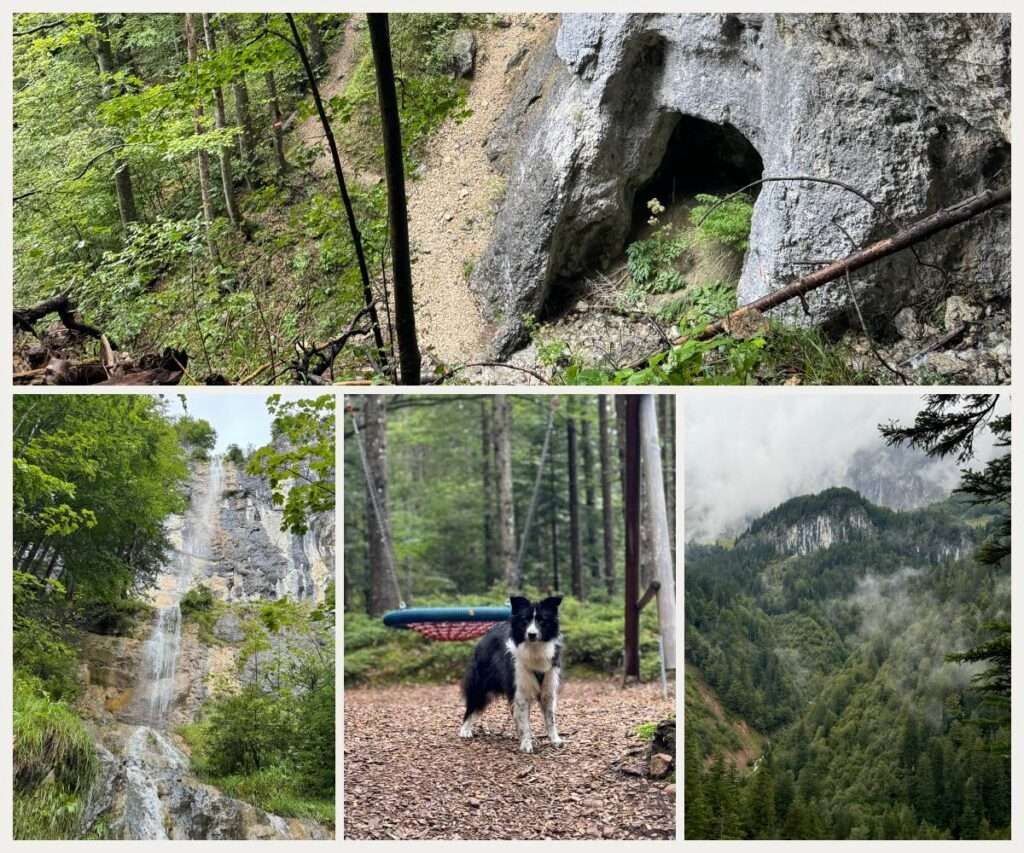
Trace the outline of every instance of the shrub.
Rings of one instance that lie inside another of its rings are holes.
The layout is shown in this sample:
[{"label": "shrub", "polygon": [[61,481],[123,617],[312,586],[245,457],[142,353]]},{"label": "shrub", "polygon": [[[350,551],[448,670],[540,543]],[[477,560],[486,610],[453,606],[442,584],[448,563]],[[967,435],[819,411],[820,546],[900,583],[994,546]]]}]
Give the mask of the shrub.
[{"label": "shrub", "polygon": [[721,200],[718,196],[706,194],[698,194],[695,199],[700,203],[692,209],[690,216],[702,239],[715,241],[738,251],[744,251],[748,248],[753,206],[753,198],[743,193],[731,197],[719,206],[714,208]]},{"label": "shrub", "polygon": [[95,777],[98,765],[93,740],[80,720],[64,702],[52,700],[44,691],[38,679],[16,675],[14,683],[13,769],[14,785],[14,834],[16,838],[60,839],[75,837],[88,791]]}]

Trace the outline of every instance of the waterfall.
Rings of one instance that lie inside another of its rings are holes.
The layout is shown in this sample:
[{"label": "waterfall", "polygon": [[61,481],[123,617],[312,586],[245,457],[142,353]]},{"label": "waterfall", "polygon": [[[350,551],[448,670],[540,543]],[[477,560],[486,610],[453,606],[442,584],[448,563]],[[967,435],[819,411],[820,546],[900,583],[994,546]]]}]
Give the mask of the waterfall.
[{"label": "waterfall", "polygon": [[182,545],[159,579],[155,602],[157,609],[152,631],[143,646],[136,690],[136,719],[139,724],[126,743],[125,837],[141,840],[159,840],[168,838],[159,792],[160,784],[188,769],[188,758],[167,739],[168,719],[175,696],[177,670],[181,649],[181,600],[204,565],[216,560],[215,546],[219,529],[219,516],[223,486],[223,469],[221,459],[215,456],[208,464],[205,479],[197,470],[194,482],[193,498],[182,519]]}]

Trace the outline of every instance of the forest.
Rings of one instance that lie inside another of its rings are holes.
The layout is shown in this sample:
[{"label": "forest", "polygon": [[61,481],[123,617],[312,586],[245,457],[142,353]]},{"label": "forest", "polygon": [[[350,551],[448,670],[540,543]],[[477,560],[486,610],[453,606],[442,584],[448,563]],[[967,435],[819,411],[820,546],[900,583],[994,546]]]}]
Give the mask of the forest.
[{"label": "forest", "polygon": [[[444,396],[359,397],[346,423],[345,557],[346,679],[349,684],[365,679],[451,679],[461,673],[451,662],[466,655],[460,643],[413,644],[414,639],[384,628],[377,616],[401,605],[502,604],[511,590],[527,590],[539,596],[562,591],[572,597],[561,610],[574,636],[569,661],[590,673],[612,673],[622,662],[623,524],[624,398],[587,396]],[[667,518],[675,518],[674,400],[656,395]],[[360,454],[361,439],[378,485],[394,552],[393,568],[384,552]],[[642,613],[642,669],[647,679],[657,674],[657,613],[651,606]],[[640,591],[656,577],[649,515],[641,513]],[[395,661],[381,659],[381,643],[394,645]],[[668,530],[674,551],[674,523]]]},{"label": "forest", "polygon": [[[728,75],[747,65],[730,46],[734,31],[784,64],[783,33],[793,30],[812,50],[829,35],[823,22],[794,16],[663,16],[436,14],[17,13],[14,17],[14,379],[22,384],[889,384],[959,380],[991,384],[1008,381],[1008,146],[1000,119],[1010,105],[1000,68],[1008,55],[1009,35],[999,16],[950,16],[938,41],[965,78],[948,98],[942,80],[918,79],[855,126],[850,151],[781,147],[773,126],[759,128],[744,99],[767,84],[759,76],[738,95],[729,85],[690,104],[693,86],[668,87],[665,104],[634,102],[604,68],[630,68],[630,90],[656,92],[649,68],[662,66],[683,79],[706,72],[687,35],[710,27]],[[916,113],[913,182],[891,186],[863,165],[880,161],[898,172],[895,149],[863,128],[897,126]],[[575,108],[569,83],[576,41],[590,29],[607,33],[597,75]],[[807,90],[832,91],[830,72],[809,63],[791,76],[793,124],[812,120]],[[834,26],[852,32],[834,66],[862,63],[858,19],[836,15]],[[937,38],[905,21],[907,61]],[[648,41],[682,46],[652,65],[632,56]],[[732,97],[737,126],[718,123],[721,97]],[[788,177],[763,169],[777,147],[789,170]],[[789,244],[778,236],[798,226],[808,231]],[[962,139],[945,132],[965,122],[973,131]],[[943,152],[916,149],[933,136]],[[917,107],[946,102],[941,115]],[[950,162],[974,163],[954,175]],[[828,176],[813,173],[824,156]],[[597,119],[608,102],[611,121]]]},{"label": "forest", "polygon": [[[230,447],[226,459],[216,453],[217,431],[211,421],[188,414],[188,399],[143,395],[37,395],[17,397],[14,404],[14,634],[14,838],[22,839],[317,837],[334,820],[334,577],[318,568],[323,509],[333,502],[333,399],[266,401],[272,441],[263,447]],[[249,533],[253,551],[237,550],[233,520],[240,494],[268,523],[267,537],[299,538],[316,557],[281,574],[287,562]],[[241,587],[231,580],[231,559],[249,566],[250,578]]]},{"label": "forest", "polygon": [[[667,395],[597,396],[361,395],[348,397],[345,428],[345,838],[671,838],[674,834],[675,728],[675,651],[674,488],[675,399]],[[483,715],[472,739],[460,734],[459,682],[473,653],[473,641],[508,616],[477,624],[468,619],[482,607],[505,607],[513,594],[538,602],[556,595],[561,647],[557,679],[559,724],[574,734],[566,741],[543,737],[532,756],[522,752],[505,701],[499,699]],[[420,614],[423,607],[441,615],[426,626],[397,627],[381,618]],[[544,763],[544,783],[522,763],[535,757]],[[536,817],[528,826],[512,817],[524,808]],[[480,807],[483,789],[489,791],[487,807]]]},{"label": "forest", "polygon": [[[881,839],[989,839],[1010,837],[1009,416],[994,415],[995,398],[985,394],[966,398],[931,396],[912,425],[883,424],[880,439],[969,463],[976,436],[991,429],[999,451],[984,467],[964,467],[959,489],[946,500],[921,509],[896,512],[872,505],[848,488],[793,498],[757,520],[735,542],[686,546],[686,830],[688,838]],[[792,534],[800,529],[817,531],[824,538],[816,545]]]}]

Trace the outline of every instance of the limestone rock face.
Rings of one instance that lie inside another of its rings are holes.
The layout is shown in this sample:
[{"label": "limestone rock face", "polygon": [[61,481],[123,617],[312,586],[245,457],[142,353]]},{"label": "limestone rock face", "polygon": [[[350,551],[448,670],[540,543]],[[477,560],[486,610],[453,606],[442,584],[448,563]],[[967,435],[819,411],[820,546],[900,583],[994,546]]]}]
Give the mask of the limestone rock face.
[{"label": "limestone rock face", "polygon": [[[565,14],[556,38],[543,57],[534,59],[509,110],[489,141],[488,152],[507,172],[508,189],[491,244],[474,270],[471,285],[499,329],[494,349],[505,355],[523,338],[523,315],[540,312],[559,285],[620,255],[630,232],[635,196],[661,166],[669,141],[684,115],[710,122],[754,145],[766,176],[815,176],[848,182],[879,205],[877,209],[840,188],[785,183],[765,185],[755,202],[750,242],[737,292],[740,305],[771,291],[809,269],[801,260],[843,257],[859,245],[893,231],[889,216],[902,223],[988,188],[1009,184],[1010,16],[978,14],[881,15]],[[901,307],[934,299],[938,305],[957,286],[996,298],[1009,289],[1009,210],[1002,207],[919,247],[922,258],[956,272],[948,278],[920,265],[906,252],[857,273],[855,284],[869,316],[894,317]],[[809,321],[797,303],[776,310],[797,322],[821,322],[847,311],[848,292],[842,281],[813,295]]]}]

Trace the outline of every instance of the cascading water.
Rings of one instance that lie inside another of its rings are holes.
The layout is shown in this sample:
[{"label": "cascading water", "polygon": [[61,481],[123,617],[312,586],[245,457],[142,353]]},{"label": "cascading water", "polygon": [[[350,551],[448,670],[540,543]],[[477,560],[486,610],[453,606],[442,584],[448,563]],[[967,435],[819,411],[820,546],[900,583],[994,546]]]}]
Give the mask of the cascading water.
[{"label": "cascading water", "polygon": [[136,719],[139,724],[128,740],[126,748],[125,836],[132,839],[147,840],[168,838],[160,796],[160,784],[165,786],[188,769],[188,759],[166,736],[169,715],[175,696],[177,667],[181,649],[181,600],[202,564],[217,559],[214,550],[219,528],[219,513],[223,482],[223,468],[220,458],[214,458],[208,465],[205,478],[196,475],[193,499],[183,517],[181,546],[159,580],[155,603],[157,612],[152,631],[142,649],[140,676],[136,686]]}]

